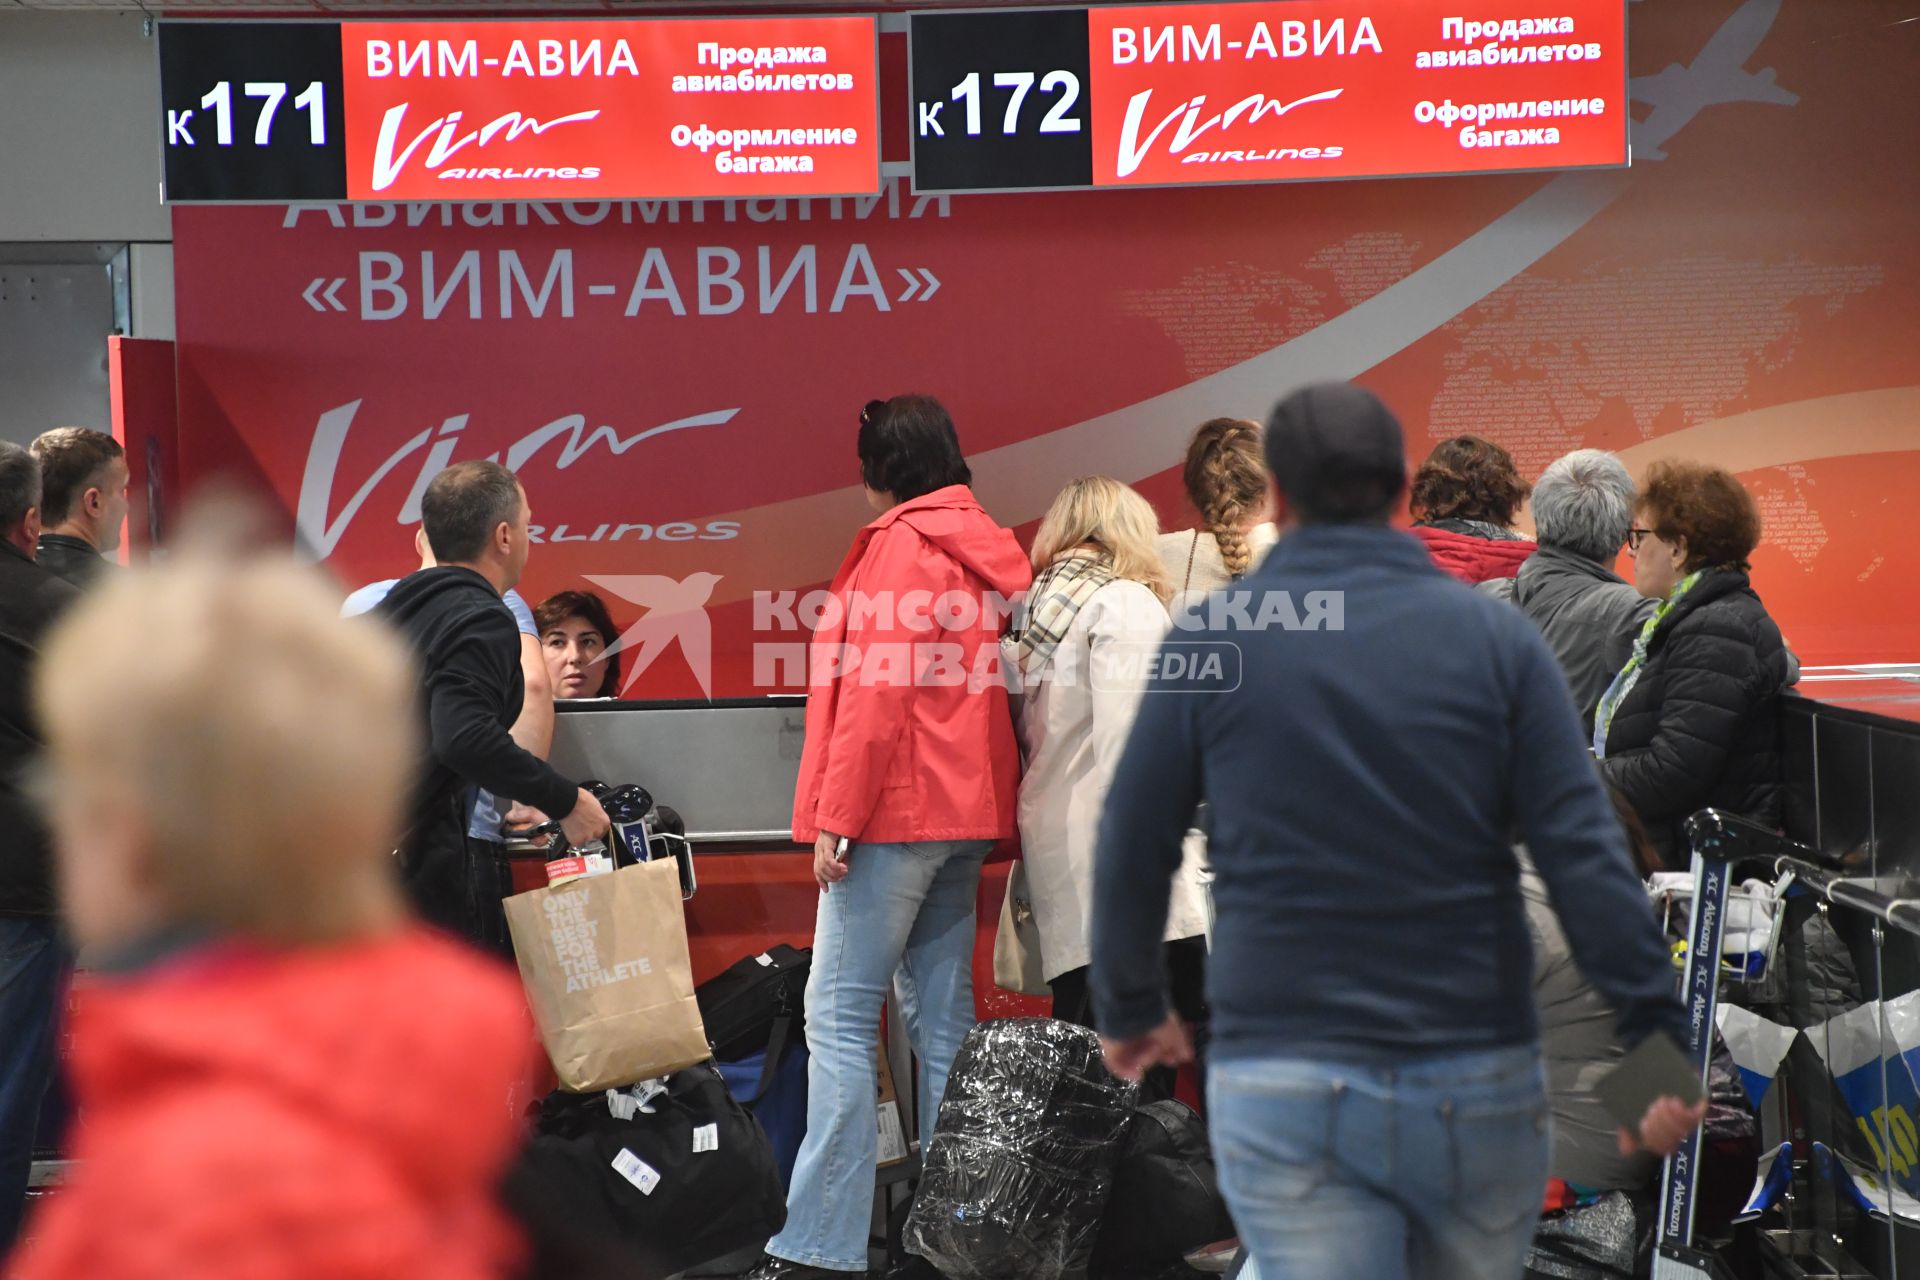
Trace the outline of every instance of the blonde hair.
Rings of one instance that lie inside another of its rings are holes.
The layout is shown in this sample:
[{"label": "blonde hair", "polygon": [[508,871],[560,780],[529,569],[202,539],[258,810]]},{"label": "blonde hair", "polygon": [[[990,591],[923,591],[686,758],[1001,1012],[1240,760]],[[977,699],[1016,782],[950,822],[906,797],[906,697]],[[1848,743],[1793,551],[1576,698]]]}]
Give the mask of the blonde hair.
[{"label": "blonde hair", "polygon": [[1133,489],[1110,476],[1093,476],[1072,479],[1054,499],[1036,534],[1032,554],[1034,567],[1041,570],[1072,548],[1090,543],[1098,546],[1110,559],[1115,576],[1147,585],[1164,602],[1171,597],[1172,585],[1156,547],[1158,520],[1150,504]]},{"label": "blonde hair", "polygon": [[49,783],[70,811],[124,820],[142,832],[160,905],[173,922],[277,944],[328,942],[390,927],[405,917],[391,859],[408,786],[417,766],[416,687],[402,641],[382,625],[340,619],[338,597],[317,572],[278,555],[236,560],[189,553],[158,567],[128,570],[89,594],[53,632],[36,672],[35,693],[48,744]]},{"label": "blonde hair", "polygon": [[1252,555],[1240,526],[1248,513],[1258,508],[1267,493],[1268,474],[1262,454],[1261,426],[1253,421],[1218,417],[1203,424],[1196,432],[1188,449],[1183,474],[1185,488],[1207,529],[1215,539],[1228,572],[1237,577],[1250,567]]}]

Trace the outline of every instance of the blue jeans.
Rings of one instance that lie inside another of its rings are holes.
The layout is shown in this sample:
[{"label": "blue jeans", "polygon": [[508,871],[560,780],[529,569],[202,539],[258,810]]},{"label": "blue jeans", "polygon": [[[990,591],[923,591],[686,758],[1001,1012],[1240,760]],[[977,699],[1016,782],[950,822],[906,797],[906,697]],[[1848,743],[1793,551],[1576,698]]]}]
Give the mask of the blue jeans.
[{"label": "blue jeans", "polygon": [[889,988],[898,972],[906,1030],[920,1062],[919,1127],[924,1150],[955,1057],[974,1022],[972,979],[978,882],[988,840],[854,845],[848,860],[848,876],[820,898],[807,994],[806,1029],[810,1060],[807,1131],[789,1189],[787,1226],[767,1247],[772,1256],[824,1269],[865,1273],[877,1160],[877,1065],[879,1024]]},{"label": "blue jeans", "polygon": [[66,965],[65,948],[53,921],[34,918],[0,916],[0,1258],[11,1248],[20,1227],[40,1111],[54,1072],[61,992]]},{"label": "blue jeans", "polygon": [[1241,1236],[1260,1266],[1261,1280],[1519,1280],[1539,1213],[1548,1170],[1548,1109],[1538,1053],[1529,1047],[1427,1059],[1392,1068],[1287,1059],[1217,1060],[1211,1069],[1210,1124],[1222,1188]]}]

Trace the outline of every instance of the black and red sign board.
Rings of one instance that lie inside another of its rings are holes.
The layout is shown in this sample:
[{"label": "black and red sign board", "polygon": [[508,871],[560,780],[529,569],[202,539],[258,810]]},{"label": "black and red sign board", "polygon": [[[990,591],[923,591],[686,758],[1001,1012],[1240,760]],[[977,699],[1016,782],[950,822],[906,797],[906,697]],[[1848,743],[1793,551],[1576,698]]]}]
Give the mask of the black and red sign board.
[{"label": "black and red sign board", "polygon": [[165,22],[160,30],[166,199],[174,201],[661,199],[871,194],[879,189],[877,29],[872,17],[394,22]]},{"label": "black and red sign board", "polygon": [[1461,9],[1429,0],[1277,0],[1259,3],[1204,3],[956,13],[914,13],[909,19],[914,185],[920,191],[1048,189],[1306,180],[1619,166],[1628,163],[1625,16],[1623,0],[1494,0]]}]

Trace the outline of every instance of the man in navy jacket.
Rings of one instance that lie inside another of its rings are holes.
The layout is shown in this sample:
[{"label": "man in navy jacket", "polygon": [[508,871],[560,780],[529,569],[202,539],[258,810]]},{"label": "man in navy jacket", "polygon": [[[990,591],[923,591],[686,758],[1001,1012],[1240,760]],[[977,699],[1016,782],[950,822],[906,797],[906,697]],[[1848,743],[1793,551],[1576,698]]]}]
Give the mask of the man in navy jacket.
[{"label": "man in navy jacket", "polygon": [[[1208,800],[1219,913],[1209,991],[1212,1012],[1211,1123],[1224,1191],[1266,1280],[1519,1277],[1547,1175],[1547,1111],[1537,1043],[1527,928],[1512,843],[1524,839],[1551,893],[1580,966],[1616,1010],[1623,1041],[1686,1033],[1667,954],[1553,654],[1521,612],[1446,577],[1415,540],[1388,525],[1406,486],[1400,424],[1370,392],[1342,383],[1298,391],[1275,408],[1264,443],[1287,533],[1252,576],[1185,615],[1165,644],[1108,798],[1095,877],[1092,987],[1111,1066],[1125,1076],[1191,1055],[1184,1029],[1168,1012],[1159,941],[1184,833],[1201,798]],[[1636,1140],[1670,1151],[1701,1115],[1670,1098],[1650,1109]]]}]

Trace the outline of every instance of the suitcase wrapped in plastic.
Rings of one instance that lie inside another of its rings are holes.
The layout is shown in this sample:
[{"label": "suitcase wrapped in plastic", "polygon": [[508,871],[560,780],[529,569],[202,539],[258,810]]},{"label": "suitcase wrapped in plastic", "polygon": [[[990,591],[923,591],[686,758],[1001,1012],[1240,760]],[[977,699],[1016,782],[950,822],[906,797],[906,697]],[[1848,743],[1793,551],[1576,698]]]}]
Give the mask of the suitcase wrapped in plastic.
[{"label": "suitcase wrapped in plastic", "polygon": [[1107,1072],[1094,1032],[1050,1019],[1028,1018],[985,1022],[972,1031],[954,1063],[909,1220],[906,1246],[952,1280],[1052,1280],[1088,1269],[1135,1100],[1135,1089]]}]

